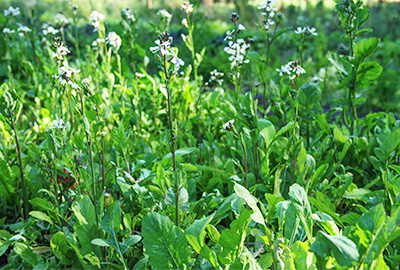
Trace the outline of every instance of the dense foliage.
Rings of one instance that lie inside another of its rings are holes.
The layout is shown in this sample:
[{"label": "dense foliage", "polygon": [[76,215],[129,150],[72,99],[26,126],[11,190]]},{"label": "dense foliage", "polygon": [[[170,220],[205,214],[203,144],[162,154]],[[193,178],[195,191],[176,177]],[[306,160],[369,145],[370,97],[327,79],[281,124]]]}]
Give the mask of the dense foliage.
[{"label": "dense foliage", "polygon": [[[400,267],[400,165],[400,122],[393,114],[399,111],[399,29],[385,36],[394,20],[399,20],[398,6],[369,10],[362,1],[336,0],[335,12],[323,6],[323,1],[306,11],[298,11],[294,6],[276,9],[276,1],[267,0],[255,8],[236,8],[249,14],[231,13],[224,23],[208,20],[200,6],[185,1],[179,10],[159,10],[151,22],[146,22],[129,9],[121,10],[121,19],[115,24],[107,24],[107,17],[95,10],[85,19],[78,7],[71,4],[63,13],[57,13],[55,23],[44,23],[36,16],[16,7],[9,7],[0,14],[0,208],[0,268],[5,269],[335,269],[396,269]],[[377,14],[389,14],[392,21],[373,18]],[[373,32],[369,25],[380,30]]]}]

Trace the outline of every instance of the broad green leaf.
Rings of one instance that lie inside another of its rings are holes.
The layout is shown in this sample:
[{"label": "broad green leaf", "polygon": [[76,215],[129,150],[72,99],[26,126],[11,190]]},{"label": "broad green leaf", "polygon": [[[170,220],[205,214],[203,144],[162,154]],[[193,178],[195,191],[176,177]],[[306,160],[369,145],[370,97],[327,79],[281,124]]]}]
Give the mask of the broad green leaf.
[{"label": "broad green leaf", "polygon": [[[264,119],[259,120],[259,121],[258,125],[260,129],[260,134],[265,141],[267,149],[273,140],[275,136],[276,132],[274,125],[269,121]],[[264,121],[261,121],[262,120]]]},{"label": "broad green leaf", "polygon": [[38,197],[31,199],[30,202],[32,206],[40,208],[43,210],[47,211],[48,210],[52,210],[54,209],[54,205],[51,202],[46,199]]},{"label": "broad green leaf", "polygon": [[218,230],[211,224],[208,224],[206,228],[208,233],[209,237],[213,242],[218,243],[220,238],[220,234]]},{"label": "broad green leaf", "polygon": [[51,249],[54,255],[60,260],[61,264],[66,265],[70,265],[72,262],[75,255],[72,247],[70,247],[67,241],[63,232],[58,232],[52,236],[50,243]]},{"label": "broad green leaf", "polygon": [[109,243],[111,242],[105,239],[100,238],[96,238],[91,241],[91,244],[98,246],[105,247],[112,247],[113,245]]},{"label": "broad green leaf", "polygon": [[211,215],[200,220],[196,220],[190,225],[186,231],[185,236],[189,243],[198,254],[205,259],[211,263],[215,268],[219,268],[218,259],[216,253],[207,246],[205,242],[206,228],[209,224],[215,214],[215,213]]},{"label": "broad green leaf", "polygon": [[218,257],[223,264],[229,265],[235,262],[238,257],[239,257],[243,250],[243,246],[246,235],[246,229],[250,221],[250,210],[244,210],[238,218],[231,223],[230,229],[226,229],[222,231],[219,243],[221,244],[222,250]]},{"label": "broad green leaf", "polygon": [[358,88],[361,88],[369,86],[373,84],[374,80],[378,78],[381,74],[383,70],[382,66],[378,65],[380,64],[376,62],[365,62],[360,65],[357,75],[357,80],[356,84]]},{"label": "broad green leaf", "polygon": [[257,202],[255,198],[251,195],[247,189],[236,182],[234,182],[234,188],[235,192],[239,197],[244,199],[248,205],[253,211],[251,215],[252,220],[262,225],[265,225],[265,221],[261,211],[260,210],[257,205]]},{"label": "broad green leaf", "polygon": [[29,214],[30,215],[40,220],[43,220],[48,222],[53,225],[53,220],[46,214],[40,211],[30,211]]},{"label": "broad green leaf", "polygon": [[[190,206],[189,201],[189,195],[186,189],[185,188],[181,188],[179,192],[179,200],[178,205],[179,203],[179,209],[181,209],[183,211],[188,210]],[[167,204],[174,205],[174,207],[176,203],[175,192],[175,188],[171,187],[170,187],[167,192],[166,198],[165,199],[165,203]]]},{"label": "broad green leaf", "polygon": [[300,89],[299,102],[302,105],[310,108],[314,105],[319,103],[321,99],[321,90],[316,83],[308,82],[304,84],[300,87]]},{"label": "broad green leaf", "polygon": [[102,219],[100,223],[100,227],[105,231],[112,237],[115,238],[115,237],[120,230],[121,218],[121,206],[119,202],[117,202],[107,208],[106,212]]},{"label": "broad green leaf", "polygon": [[14,249],[15,253],[19,255],[22,259],[31,265],[34,266],[38,263],[38,257],[33,251],[31,247],[19,242],[18,242],[14,244]]},{"label": "broad green leaf", "polygon": [[292,255],[295,267],[295,269],[309,269],[309,266],[307,262],[307,256],[309,252],[310,245],[309,242],[306,242],[296,241],[290,248]]},{"label": "broad green leaf", "polygon": [[281,197],[277,197],[271,194],[267,193],[264,195],[268,203],[268,215],[267,217],[269,221],[274,215],[276,211],[276,205],[280,202],[285,200]]},{"label": "broad green leaf", "polygon": [[355,189],[349,192],[346,192],[344,196],[346,198],[351,199],[355,199],[359,200],[368,199],[371,193],[372,193],[370,190],[362,188],[358,189]]},{"label": "broad green leaf", "polygon": [[321,231],[319,231],[313,244],[310,249],[314,253],[323,258],[325,258],[329,256],[333,256],[339,265],[350,268],[354,263],[358,261],[359,257],[359,253],[356,245],[351,240],[344,236],[332,236],[325,233]]},{"label": "broad green leaf", "polygon": [[215,214],[214,212],[214,214],[199,220],[195,220],[188,228],[185,233],[185,236],[189,243],[194,249],[197,253],[200,253],[200,250],[206,245],[205,242],[206,230],[205,232],[206,227],[209,223]]},{"label": "broad green leaf", "polygon": [[94,207],[89,197],[86,195],[80,198],[76,199],[72,204],[72,210],[77,220],[73,227],[81,245],[79,249],[80,253],[84,256],[88,254],[92,254],[94,251],[94,247],[91,243],[92,240],[96,238],[98,233],[98,229],[95,222],[96,221]]},{"label": "broad green leaf", "polygon": [[365,59],[367,57],[376,49],[379,43],[379,39],[375,37],[370,37],[372,38],[358,40],[358,41],[355,46],[355,57],[357,65],[361,64]]},{"label": "broad green leaf", "polygon": [[333,135],[334,133],[335,140],[339,142],[344,144],[348,140],[343,134],[341,130],[336,126],[334,126]]},{"label": "broad green leaf", "polygon": [[179,227],[175,226],[169,218],[159,213],[153,212],[149,212],[144,218],[142,222],[142,233],[145,252],[149,257],[149,261],[153,268],[154,269],[190,269],[192,264],[191,257],[191,248],[190,248],[183,232]]}]

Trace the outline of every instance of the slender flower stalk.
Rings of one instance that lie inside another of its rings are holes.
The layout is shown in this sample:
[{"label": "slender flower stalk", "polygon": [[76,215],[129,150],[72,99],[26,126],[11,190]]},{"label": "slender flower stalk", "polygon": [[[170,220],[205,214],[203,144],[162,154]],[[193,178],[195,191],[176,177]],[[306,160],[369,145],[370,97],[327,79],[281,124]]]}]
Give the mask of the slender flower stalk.
[{"label": "slender flower stalk", "polygon": [[158,39],[155,42],[156,46],[150,48],[150,50],[155,56],[163,69],[164,78],[164,82],[166,89],[167,95],[167,99],[168,121],[170,133],[170,149],[172,157],[173,163],[174,182],[175,190],[175,206],[176,226],[179,226],[179,196],[181,185],[180,178],[177,173],[177,167],[175,150],[176,140],[176,135],[174,130],[172,117],[171,94],[171,80],[172,76],[176,74],[181,66],[185,63],[177,56],[177,52],[176,48],[171,48],[172,38],[167,31],[160,34]]}]

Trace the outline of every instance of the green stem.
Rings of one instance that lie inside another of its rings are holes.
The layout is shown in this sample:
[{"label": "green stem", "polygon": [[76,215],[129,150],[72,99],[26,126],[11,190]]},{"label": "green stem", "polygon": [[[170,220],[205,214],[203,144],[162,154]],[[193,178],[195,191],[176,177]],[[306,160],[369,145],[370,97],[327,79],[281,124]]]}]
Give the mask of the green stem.
[{"label": "green stem", "polygon": [[179,193],[180,189],[177,177],[176,170],[176,163],[175,148],[176,138],[173,131],[172,120],[171,95],[170,76],[167,67],[167,57],[163,56],[164,63],[163,64],[165,76],[165,82],[167,90],[167,98],[168,116],[168,120],[170,132],[170,138],[171,136],[170,149],[171,153],[173,162],[173,169],[175,184],[176,191],[175,194],[175,204],[176,226],[180,227],[179,226]]},{"label": "green stem", "polygon": [[28,198],[26,185],[24,175],[23,164],[22,162],[21,149],[17,132],[14,119],[14,113],[13,111],[9,109],[9,113],[11,117],[11,121],[12,127],[14,133],[16,146],[17,153],[19,165],[20,175],[21,185],[23,196],[23,214],[24,222],[26,222],[28,217],[28,206],[29,208],[28,202]]}]

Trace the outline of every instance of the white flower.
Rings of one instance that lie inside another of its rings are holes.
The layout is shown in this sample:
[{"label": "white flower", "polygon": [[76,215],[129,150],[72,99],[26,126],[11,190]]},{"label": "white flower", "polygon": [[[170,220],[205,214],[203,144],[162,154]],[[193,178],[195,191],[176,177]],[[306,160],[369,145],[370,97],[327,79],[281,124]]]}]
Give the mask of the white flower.
[{"label": "white flower", "polygon": [[56,14],[56,18],[55,21],[57,24],[64,25],[68,24],[68,21],[64,14],[61,12],[60,12]]},{"label": "white flower", "polygon": [[307,28],[305,26],[304,28],[298,27],[296,31],[295,29],[295,33],[297,34],[301,34],[300,35],[306,32]]},{"label": "white flower", "polygon": [[264,3],[259,5],[258,8],[259,9],[263,9],[268,10],[273,9],[273,6],[275,6],[277,1],[278,0],[265,0]]},{"label": "white flower", "polygon": [[298,65],[293,68],[293,72],[295,72],[298,77],[300,75],[306,73],[305,69],[303,68],[299,65]]},{"label": "white flower", "polygon": [[63,57],[69,53],[70,53],[70,52],[67,47],[66,47],[62,45],[60,45],[57,49],[55,53],[53,53],[52,58],[56,58],[60,60],[63,60]]},{"label": "white flower", "polygon": [[133,15],[131,10],[128,8],[124,9],[122,12],[122,16],[126,17],[126,19],[131,21],[134,22],[136,21],[136,19],[134,15]]},{"label": "white flower", "polygon": [[150,51],[154,54],[160,51],[162,56],[164,56],[170,54],[170,46],[172,41],[170,38],[168,41],[164,41],[162,44],[161,42],[158,38],[155,42],[157,46],[151,47],[150,46]]},{"label": "white flower", "polygon": [[107,43],[108,44],[112,46],[117,50],[120,48],[122,41],[119,35],[114,32],[110,32],[107,37],[106,39]]},{"label": "white flower", "polygon": [[146,75],[142,73],[136,72],[135,75],[137,78],[142,78],[146,76]]},{"label": "white flower", "polygon": [[223,78],[224,74],[225,73],[219,72],[215,69],[214,70],[210,72],[210,77],[209,82],[214,81],[215,81],[219,84],[217,85],[222,85],[223,81],[222,76]]},{"label": "white flower", "polygon": [[280,73],[278,74],[281,76],[290,74],[290,71],[287,65],[282,65],[280,69],[277,68],[276,71]]},{"label": "white flower", "polygon": [[100,13],[95,10],[90,14],[89,19],[94,27],[94,32],[99,31],[101,31],[103,27],[102,22],[104,19],[105,18],[103,14]]},{"label": "white flower", "polygon": [[16,16],[20,14],[20,10],[19,7],[14,8],[11,6],[6,10],[4,10],[4,16]]},{"label": "white flower", "polygon": [[90,14],[89,19],[92,22],[105,20],[103,19],[105,18],[104,15],[95,10]]},{"label": "white flower", "polygon": [[164,18],[170,19],[172,16],[167,10],[163,9],[161,11],[160,9],[157,13],[157,15],[158,15]]},{"label": "white flower", "polygon": [[313,28],[307,27],[307,29],[309,33],[310,34],[316,36],[319,34],[316,32],[316,28],[312,27]]},{"label": "white flower", "polygon": [[279,72],[279,75],[282,76],[287,75],[291,81],[292,80],[295,79],[295,78],[300,76],[302,74],[306,73],[306,70],[299,65],[298,62],[294,61],[291,61],[285,65],[282,65],[280,69],[276,69],[277,72]]},{"label": "white flower", "polygon": [[68,66],[68,63],[64,61],[62,66],[58,69],[58,75],[54,76],[59,82],[61,86],[66,86],[64,85],[68,82],[74,89],[78,88],[78,85],[74,82],[72,80],[73,76],[81,71]]},{"label": "white flower", "polygon": [[43,35],[48,36],[46,35],[50,35],[48,34],[54,35],[56,34],[60,31],[51,26],[49,26],[46,24],[45,23],[42,27],[43,29],[42,31]]},{"label": "white flower", "polygon": [[249,63],[250,61],[249,59],[245,59],[245,57],[250,46],[250,45],[246,43],[243,39],[238,39],[236,44],[232,41],[229,41],[228,45],[229,46],[224,48],[224,51],[228,54],[230,54],[229,60],[231,63],[231,69],[233,70],[236,65],[241,65],[245,63]]},{"label": "white flower", "polygon": [[174,68],[175,72],[178,72],[179,68],[184,65],[184,61],[177,56],[177,50],[174,48],[170,50],[171,56],[172,56],[170,60],[173,65],[174,63]]},{"label": "white flower", "polygon": [[4,28],[3,31],[3,33],[7,35],[10,34],[14,33],[16,31],[12,30],[8,29],[10,28]]},{"label": "white flower", "polygon": [[241,24],[238,25],[238,30],[241,31],[241,30],[245,30],[245,27]]},{"label": "white flower", "polygon": [[100,44],[104,43],[104,39],[98,38],[97,39],[93,41],[91,45],[93,45],[91,46],[95,48],[93,49],[97,49]]},{"label": "white flower", "polygon": [[24,37],[25,34],[32,31],[31,30],[31,29],[26,26],[24,26],[20,25],[17,30],[19,32],[19,36],[22,37]]},{"label": "white flower", "polygon": [[64,127],[64,121],[61,119],[57,119],[52,121],[53,126],[50,127],[50,129],[55,129],[53,128],[60,129]]},{"label": "white flower", "polygon": [[193,4],[189,4],[191,3],[189,1],[185,1],[182,5],[181,7],[183,11],[184,10],[186,13],[187,14],[191,14],[193,11]]},{"label": "white flower", "polygon": [[25,32],[23,33],[31,32],[31,29],[26,26],[22,26],[22,25],[18,27],[17,31],[20,32]]},{"label": "white flower", "polygon": [[183,25],[187,28],[189,28],[188,22],[186,18],[185,17],[182,21],[182,25]]},{"label": "white flower", "polygon": [[229,130],[230,127],[233,127],[234,121],[234,119],[230,120],[224,124],[222,125],[224,126],[222,126],[224,130]]}]

